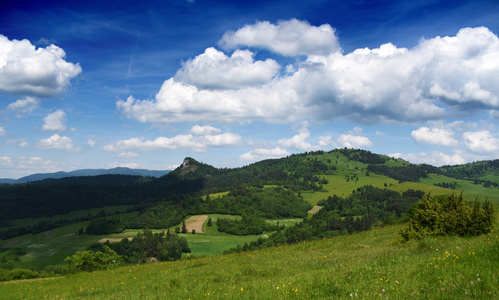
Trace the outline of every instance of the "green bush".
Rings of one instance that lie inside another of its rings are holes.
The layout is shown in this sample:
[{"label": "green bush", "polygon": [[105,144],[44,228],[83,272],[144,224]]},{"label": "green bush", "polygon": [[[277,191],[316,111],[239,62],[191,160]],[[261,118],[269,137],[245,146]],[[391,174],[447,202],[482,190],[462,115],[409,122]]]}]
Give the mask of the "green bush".
[{"label": "green bush", "polygon": [[402,237],[406,240],[423,238],[427,236],[450,235],[456,234],[461,236],[472,235],[478,235],[488,233],[492,230],[495,213],[493,205],[486,199],[483,204],[477,199],[475,200],[471,207],[464,202],[462,193],[459,197],[454,193],[449,195],[433,197],[428,196],[425,200],[418,204],[409,221],[406,227],[399,232]]},{"label": "green bush", "polygon": [[86,271],[91,272],[96,270],[105,269],[110,269],[114,267],[118,266],[122,264],[122,257],[107,246],[103,245],[104,252],[99,251],[95,251],[89,250],[76,252],[75,254],[65,259],[68,263],[68,272],[75,272]]}]

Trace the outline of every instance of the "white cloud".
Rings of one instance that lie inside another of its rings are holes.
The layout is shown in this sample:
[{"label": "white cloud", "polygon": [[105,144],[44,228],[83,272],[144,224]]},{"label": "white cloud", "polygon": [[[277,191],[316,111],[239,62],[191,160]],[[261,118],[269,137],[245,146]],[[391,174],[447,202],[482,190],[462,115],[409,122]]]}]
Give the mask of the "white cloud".
[{"label": "white cloud", "polygon": [[[148,100],[136,100],[132,95],[126,100],[117,101],[117,107],[124,116],[144,122],[162,123],[183,122],[212,122],[245,123],[256,121],[283,123],[306,119],[322,121],[343,118],[365,123],[396,122],[417,122],[443,119],[472,114],[481,110],[499,111],[499,86],[494,79],[499,77],[499,38],[486,28],[464,28],[454,37],[438,37],[422,41],[412,49],[398,48],[389,42],[376,49],[359,49],[347,54],[332,51],[319,55],[309,55],[305,61],[298,64],[295,72],[274,78],[269,82],[256,86],[246,86],[225,90],[204,89],[188,82],[181,82],[179,78],[171,78],[165,81],[155,98]],[[283,24],[273,25],[263,22],[258,27],[258,32],[271,31]],[[295,31],[300,32],[303,24],[296,20],[285,23],[288,27],[296,26]]]},{"label": "white cloud", "polygon": [[385,132],[377,131],[376,132],[376,136],[385,136]]},{"label": "white cloud", "polygon": [[464,132],[463,137],[466,147],[472,151],[478,153],[492,153],[496,154],[499,150],[499,138],[495,137],[487,130],[472,132]]},{"label": "white cloud", "polygon": [[65,125],[63,124],[67,121],[66,113],[60,109],[59,109],[47,115],[44,119],[44,123],[42,127],[43,130],[50,131],[65,131],[66,129]]},{"label": "white cloud", "polygon": [[280,66],[275,60],[269,59],[262,61],[254,61],[254,53],[248,50],[237,50],[229,57],[222,52],[211,47],[206,49],[204,53],[191,60],[183,64],[183,68],[179,70],[175,76],[176,81],[187,83],[202,89],[225,89],[238,88],[246,86],[251,86],[260,85],[268,82],[278,73]]},{"label": "white cloud", "polygon": [[23,116],[23,115],[27,115],[31,114],[34,110],[38,108],[40,104],[40,100],[36,98],[30,97],[26,97],[22,99],[20,99],[10,104],[6,107],[8,111],[13,111],[15,115],[19,118]]},{"label": "white cloud", "polygon": [[91,147],[94,147],[96,145],[97,141],[93,139],[87,139],[87,145]]},{"label": "white cloud", "polygon": [[411,132],[412,138],[418,143],[427,143],[436,145],[447,146],[456,146],[459,142],[453,138],[454,134],[452,130],[446,128],[440,127],[429,128],[427,127],[420,127],[420,128]]},{"label": "white cloud", "polygon": [[56,162],[48,160],[45,160],[39,157],[20,157],[16,159],[17,169],[21,169],[25,176],[26,175],[38,173],[45,173],[52,172],[61,171],[65,164],[64,162]]},{"label": "white cloud", "polygon": [[273,148],[256,148],[248,152],[243,154],[240,156],[240,160],[245,161],[259,161],[264,159],[279,158],[284,157],[290,155],[290,153],[284,149],[277,147]]},{"label": "white cloud", "polygon": [[22,138],[20,139],[15,139],[7,140],[6,143],[8,144],[12,144],[17,145],[21,147],[25,147],[29,146],[29,144],[26,139]]},{"label": "white cloud", "polygon": [[169,166],[165,169],[168,170],[174,170],[180,166],[179,164],[174,164]]},{"label": "white cloud", "polygon": [[190,133],[197,135],[210,135],[217,134],[221,133],[221,130],[218,128],[213,127],[209,125],[202,126],[198,125],[196,125],[191,128]]},{"label": "white cloud", "polygon": [[109,168],[114,168],[121,167],[133,169],[137,169],[141,167],[140,164],[134,163],[123,163],[115,162],[108,165]]},{"label": "white cloud", "polygon": [[295,135],[291,138],[287,139],[286,138],[280,139],[277,142],[278,145],[283,148],[291,148],[300,150],[305,151],[317,150],[320,148],[312,145],[306,141],[310,137],[310,133],[307,128],[308,126],[308,122],[303,122],[302,125],[303,126],[299,131],[299,133]]},{"label": "white cloud", "polygon": [[41,141],[37,143],[36,147],[40,149],[57,149],[69,151],[79,151],[80,149],[81,148],[75,146],[70,138],[65,136],[61,136],[57,134],[55,134],[50,137],[49,138],[40,140]]},{"label": "white cloud", "polygon": [[64,60],[65,52],[60,48],[54,45],[50,45],[44,48],[37,48],[27,40],[10,40],[6,37],[0,34],[0,92],[4,92],[14,94],[22,94],[40,97],[49,97],[57,95],[70,85],[70,80],[81,73],[81,67],[77,64],[70,63]]},{"label": "white cloud", "polygon": [[3,126],[0,126],[0,137],[2,137],[6,135],[7,133]]},{"label": "white cloud", "polygon": [[145,150],[174,149],[188,149],[194,151],[205,151],[207,147],[216,146],[220,147],[233,146],[239,143],[241,139],[241,136],[231,133],[223,133],[219,134],[209,134],[200,136],[189,134],[180,134],[171,138],[163,137],[159,137],[153,140],[146,140],[143,138],[131,138],[127,140],[121,140],[104,146],[103,150],[108,151],[120,151],[132,149]]},{"label": "white cloud", "polygon": [[0,156],[0,165],[4,166],[8,166],[12,165],[12,161],[11,157],[7,156]]},{"label": "white cloud", "polygon": [[236,31],[229,31],[225,33],[219,43],[224,49],[233,49],[242,46],[255,47],[268,49],[276,53],[288,56],[307,55],[315,54],[324,55],[341,50],[334,30],[330,25],[326,24],[319,26],[311,26],[308,22],[293,19],[286,21],[279,21],[277,25],[272,24],[268,21],[258,22],[252,25],[246,25],[242,28]]},{"label": "white cloud", "polygon": [[318,143],[320,148],[323,149],[327,149],[329,146],[334,144],[333,137],[331,136],[320,136],[319,139]]},{"label": "white cloud", "polygon": [[121,153],[117,156],[120,158],[128,159],[135,158],[139,157],[139,154],[132,152],[124,152],[122,153]]},{"label": "white cloud", "polygon": [[369,147],[373,145],[373,143],[366,137],[362,136],[358,136],[350,134],[343,134],[341,135],[340,135],[337,141],[337,143],[338,143],[344,147],[353,148],[360,148]]},{"label": "white cloud", "polygon": [[388,156],[399,158],[403,159],[412,163],[419,164],[423,163],[433,165],[433,166],[452,165],[464,164],[466,161],[462,153],[456,153],[453,155],[448,155],[437,151],[429,153],[424,152],[416,154],[406,154],[398,153],[388,154]]}]

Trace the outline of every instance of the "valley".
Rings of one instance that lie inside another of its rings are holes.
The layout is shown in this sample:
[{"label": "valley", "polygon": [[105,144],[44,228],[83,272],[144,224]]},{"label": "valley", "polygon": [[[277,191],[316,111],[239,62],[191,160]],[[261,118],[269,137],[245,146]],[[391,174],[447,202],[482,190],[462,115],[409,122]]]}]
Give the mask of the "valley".
[{"label": "valley", "polygon": [[[4,275],[18,269],[33,269],[35,273],[20,278],[63,276],[67,257],[84,250],[101,251],[106,244],[121,254],[124,239],[131,241],[146,228],[155,236],[176,234],[187,242],[190,249],[181,255],[180,265],[205,261],[210,263],[236,255],[244,257],[264,254],[273,256],[272,261],[280,257],[280,251],[307,251],[309,246],[315,249],[331,248],[329,256],[346,255],[350,248],[333,246],[345,239],[352,239],[359,234],[368,239],[377,231],[390,232],[388,238],[380,244],[358,245],[362,251],[361,267],[352,262],[345,268],[363,268],[372,262],[381,263],[380,248],[393,248],[394,268],[408,262],[399,255],[419,255],[426,241],[404,243],[397,233],[399,224],[407,220],[406,211],[427,196],[462,195],[464,201],[487,200],[497,207],[499,203],[499,189],[495,181],[499,175],[495,162],[481,162],[463,167],[459,166],[437,168],[425,165],[414,165],[402,160],[353,149],[339,149],[328,152],[310,152],[275,160],[262,161],[245,167],[233,169],[217,169],[187,157],[181,167],[157,179],[122,175],[102,175],[94,177],[78,177],[19,184],[5,184],[0,187],[3,191],[0,201],[6,208],[0,230],[4,237],[0,242],[0,268]],[[293,268],[282,275],[285,281],[302,282],[296,289],[307,291],[306,295],[323,295],[313,292],[316,282],[293,276]],[[451,247],[460,237],[438,237],[434,247]],[[146,257],[136,253],[118,269],[98,272],[115,272],[132,266],[131,261],[146,261]],[[254,291],[257,277],[265,278],[266,271],[254,266],[247,269],[258,275],[250,285]],[[480,248],[494,249],[494,232]],[[44,191],[51,196],[39,202],[35,193]],[[20,216],[17,205],[33,205]],[[9,209],[16,210],[21,218],[8,218]],[[497,282],[497,270],[489,270],[493,282]],[[67,210],[77,200],[79,207],[87,209]],[[348,293],[336,285],[330,292]],[[152,263],[132,268],[148,268],[156,268]],[[406,274],[399,278],[407,279],[414,275]],[[465,173],[478,169],[471,177]],[[68,213],[50,215],[64,210]],[[229,292],[222,284],[221,291]],[[179,263],[165,263],[170,267]],[[223,229],[218,226],[236,226]],[[372,257],[371,250],[378,254]]]}]

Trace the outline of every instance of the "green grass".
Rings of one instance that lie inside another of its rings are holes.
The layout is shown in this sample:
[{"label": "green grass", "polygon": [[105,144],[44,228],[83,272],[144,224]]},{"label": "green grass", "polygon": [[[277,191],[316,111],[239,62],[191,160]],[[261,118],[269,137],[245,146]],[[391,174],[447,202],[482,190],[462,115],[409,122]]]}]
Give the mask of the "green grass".
[{"label": "green grass", "polygon": [[26,252],[18,261],[13,262],[14,267],[29,268],[33,267],[41,269],[49,265],[57,265],[64,264],[64,259],[78,251],[84,250],[92,244],[96,242],[102,236],[84,235],[77,235],[75,234],[81,227],[85,228],[89,222],[83,222],[56,228],[47,233],[29,234],[0,242],[0,247],[12,246]]},{"label": "green grass", "polygon": [[234,299],[268,299],[287,298],[310,299],[343,299],[350,298],[371,299],[375,298],[390,299],[460,299],[464,298],[499,299],[499,237],[497,231],[478,237],[463,238],[454,236],[431,238],[403,243],[398,233],[402,225],[395,225],[356,234],[245,253],[183,260],[172,262],[127,266],[113,270],[84,273],[51,279],[19,281],[0,283],[0,293],[4,299],[165,299],[194,299],[208,297]]},{"label": "green grass", "polygon": [[455,191],[459,193],[464,190],[464,196],[465,200],[469,201],[473,201],[476,197],[480,197],[483,201],[486,197],[487,199],[496,205],[499,205],[499,189],[491,187],[492,188],[486,188],[479,184],[474,184],[473,181],[461,180],[449,177],[443,175],[429,174],[428,178],[424,178],[419,181],[424,184],[431,185],[444,182],[448,183],[457,182],[457,185]]}]

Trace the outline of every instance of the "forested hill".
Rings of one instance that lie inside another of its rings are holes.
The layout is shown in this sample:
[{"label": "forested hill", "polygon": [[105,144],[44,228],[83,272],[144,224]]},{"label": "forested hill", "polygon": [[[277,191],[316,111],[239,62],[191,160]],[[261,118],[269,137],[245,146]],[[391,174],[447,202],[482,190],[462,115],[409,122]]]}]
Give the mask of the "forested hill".
[{"label": "forested hill", "polygon": [[187,157],[177,169],[159,178],[138,176],[116,175],[84,176],[59,179],[49,179],[29,183],[0,185],[0,219],[9,219],[48,216],[67,213],[72,210],[77,210],[114,205],[135,205],[137,210],[159,203],[167,205],[180,205],[185,208],[196,202],[193,197],[200,197],[209,193],[226,192],[242,187],[262,188],[269,185],[283,187],[296,193],[309,192],[324,192],[324,198],[339,192],[326,188],[330,181],[343,181],[342,186],[356,182],[345,197],[355,189],[361,186],[373,184],[380,187],[397,188],[402,191],[403,186],[394,186],[396,182],[400,183],[407,182],[420,184],[416,189],[446,185],[445,188],[455,188],[469,182],[481,188],[496,189],[499,185],[499,160],[456,166],[447,166],[439,168],[428,165],[417,165],[401,160],[363,150],[347,149],[336,149],[330,152],[318,151],[292,155],[284,158],[266,160],[238,168],[225,168],[221,169],[199,162],[192,158]]},{"label": "forested hill", "polygon": [[103,175],[124,175],[139,176],[156,177],[160,177],[171,171],[169,170],[154,170],[138,169],[134,169],[123,167],[116,167],[118,168],[106,169],[84,169],[67,172],[44,173],[40,173],[34,174],[16,179],[0,178],[0,183],[23,183],[43,180],[46,179],[58,179],[70,177],[96,176]]}]

